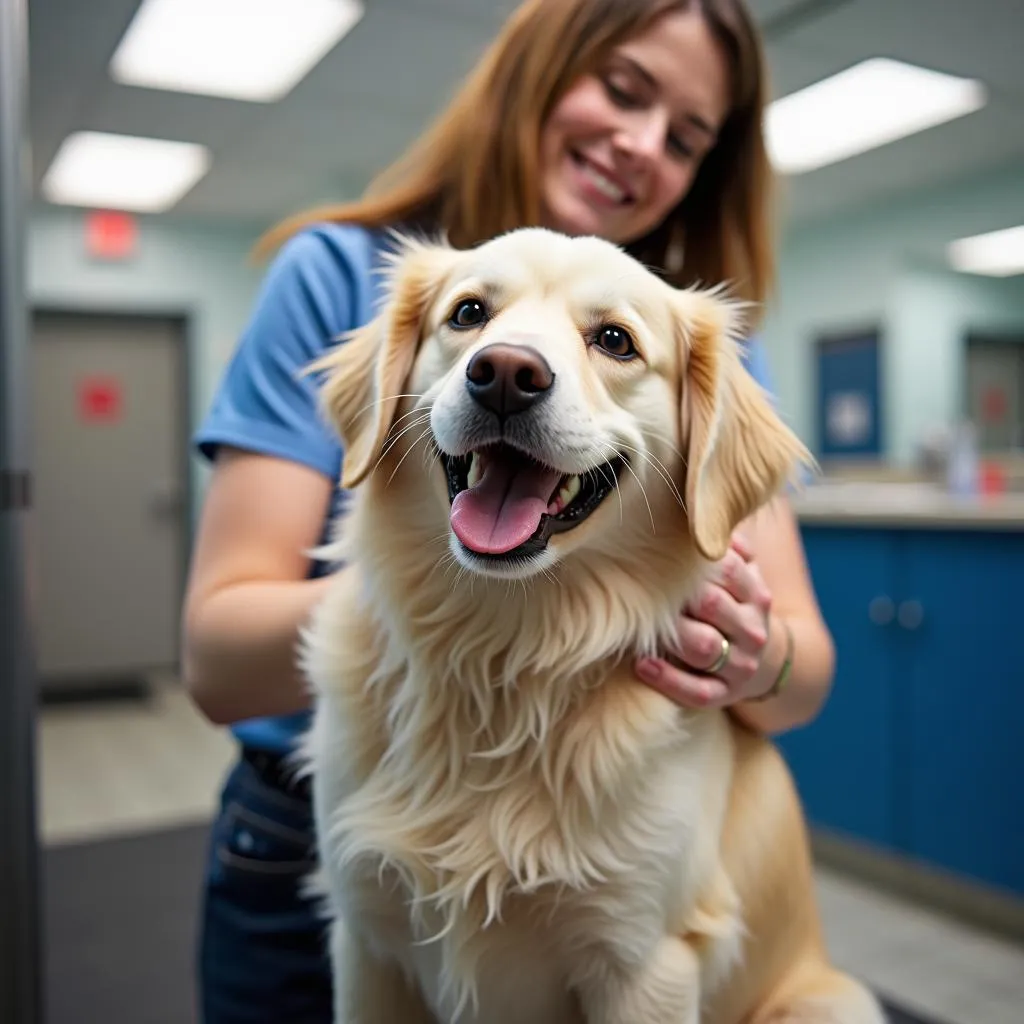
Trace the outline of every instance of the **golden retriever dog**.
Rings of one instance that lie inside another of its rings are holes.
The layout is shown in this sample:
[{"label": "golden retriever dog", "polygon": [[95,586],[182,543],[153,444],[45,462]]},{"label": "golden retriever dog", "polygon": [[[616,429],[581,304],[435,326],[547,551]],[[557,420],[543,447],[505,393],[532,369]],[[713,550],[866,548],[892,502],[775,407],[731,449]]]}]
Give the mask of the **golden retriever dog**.
[{"label": "golden retriever dog", "polygon": [[463,252],[439,243],[407,242],[391,266],[388,297],[378,317],[322,359],[324,407],[346,446],[342,484],[355,492],[329,556],[345,563],[303,637],[303,659],[317,703],[305,750],[312,783],[339,1024],[796,1024],[875,1024],[883,1019],[867,990],[830,966],[821,937],[804,822],[791,779],[774,747],[718,710],[685,711],[634,678],[635,657],[674,647],[679,611],[711,565],[725,554],[734,527],[776,494],[807,455],[741,365],[738,309],[715,292],[674,290],[610,243],[526,228]]}]

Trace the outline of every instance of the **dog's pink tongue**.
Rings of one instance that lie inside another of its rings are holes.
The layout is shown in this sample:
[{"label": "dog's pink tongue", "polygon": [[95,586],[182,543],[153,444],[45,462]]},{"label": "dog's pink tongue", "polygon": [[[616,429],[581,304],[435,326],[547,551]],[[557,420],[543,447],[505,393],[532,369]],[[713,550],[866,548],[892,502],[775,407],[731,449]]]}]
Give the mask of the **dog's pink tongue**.
[{"label": "dog's pink tongue", "polygon": [[485,459],[481,478],[474,487],[460,492],[453,501],[450,518],[452,528],[459,540],[469,549],[481,554],[500,554],[510,551],[526,541],[535,533],[561,475],[558,471],[549,469],[501,452]]}]

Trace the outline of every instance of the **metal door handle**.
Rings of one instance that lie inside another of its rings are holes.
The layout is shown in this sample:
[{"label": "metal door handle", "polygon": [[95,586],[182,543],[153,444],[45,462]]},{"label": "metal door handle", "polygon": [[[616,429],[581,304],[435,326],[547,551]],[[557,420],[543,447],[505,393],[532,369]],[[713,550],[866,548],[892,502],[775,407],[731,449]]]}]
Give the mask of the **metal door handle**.
[{"label": "metal door handle", "polygon": [[900,603],[897,615],[898,622],[901,627],[908,630],[916,630],[922,625],[924,618],[924,611],[922,603],[918,600],[912,599]]},{"label": "metal door handle", "polygon": [[152,514],[161,518],[173,517],[179,515],[183,506],[183,495],[182,488],[175,482],[163,482],[154,488],[149,501],[149,508]]},{"label": "metal door handle", "polygon": [[869,604],[868,613],[870,621],[877,626],[885,626],[891,624],[896,614],[894,601],[886,595],[881,595],[874,598]]}]

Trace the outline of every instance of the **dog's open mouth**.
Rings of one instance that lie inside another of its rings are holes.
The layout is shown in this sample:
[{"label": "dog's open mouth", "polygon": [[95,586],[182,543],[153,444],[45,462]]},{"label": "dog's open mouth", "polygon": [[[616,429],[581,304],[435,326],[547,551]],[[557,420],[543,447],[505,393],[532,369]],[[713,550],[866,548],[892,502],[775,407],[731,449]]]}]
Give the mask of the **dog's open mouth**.
[{"label": "dog's open mouth", "polygon": [[451,523],[453,531],[462,544],[477,555],[499,558],[519,557],[543,550],[552,534],[574,528],[589,517],[615,488],[626,459],[619,456],[580,475],[568,475],[535,460],[511,446],[498,443],[463,456],[441,456],[446,472],[451,509]]}]

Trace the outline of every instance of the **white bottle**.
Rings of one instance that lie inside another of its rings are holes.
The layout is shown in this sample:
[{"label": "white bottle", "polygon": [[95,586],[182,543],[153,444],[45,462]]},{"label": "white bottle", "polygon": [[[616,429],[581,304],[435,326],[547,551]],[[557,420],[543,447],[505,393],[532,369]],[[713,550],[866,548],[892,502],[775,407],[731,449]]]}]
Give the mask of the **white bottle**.
[{"label": "white bottle", "polygon": [[950,493],[960,496],[973,496],[977,494],[978,488],[979,465],[976,429],[970,421],[964,421],[957,426],[952,436],[947,467],[947,488]]}]

